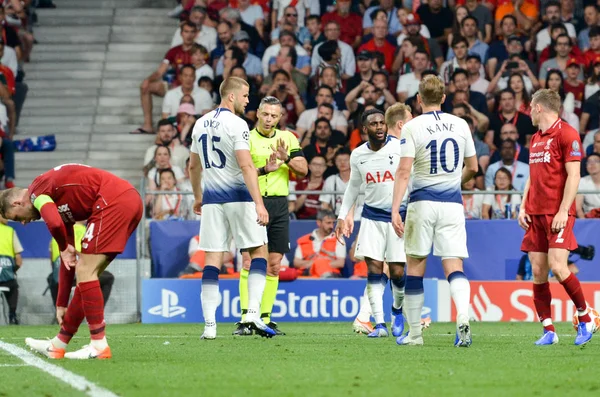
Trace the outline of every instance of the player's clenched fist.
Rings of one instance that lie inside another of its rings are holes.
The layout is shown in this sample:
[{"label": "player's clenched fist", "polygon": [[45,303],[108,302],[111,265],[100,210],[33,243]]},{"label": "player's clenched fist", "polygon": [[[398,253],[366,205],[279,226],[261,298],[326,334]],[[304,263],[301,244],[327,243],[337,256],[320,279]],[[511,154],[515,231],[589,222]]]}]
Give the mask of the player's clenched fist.
[{"label": "player's clenched fist", "polygon": [[529,215],[525,212],[523,208],[521,208],[519,212],[518,219],[519,226],[525,230],[529,230],[529,224],[531,223],[531,219]]},{"label": "player's clenched fist", "polygon": [[392,225],[396,233],[399,237],[403,237],[404,233],[404,225],[402,221],[400,213],[397,212],[392,214]]}]

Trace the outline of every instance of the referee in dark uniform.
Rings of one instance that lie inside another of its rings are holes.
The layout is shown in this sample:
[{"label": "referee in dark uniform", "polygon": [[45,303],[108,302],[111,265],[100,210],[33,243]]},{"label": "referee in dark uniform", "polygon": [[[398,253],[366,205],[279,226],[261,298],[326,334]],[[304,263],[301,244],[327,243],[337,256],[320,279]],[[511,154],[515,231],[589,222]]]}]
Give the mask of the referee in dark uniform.
[{"label": "referee in dark uniform", "polygon": [[[261,304],[261,319],[279,334],[283,334],[271,320],[270,316],[276,297],[278,287],[280,266],[283,255],[290,251],[289,234],[289,214],[288,210],[289,178],[290,171],[299,177],[304,177],[308,171],[308,166],[296,136],[292,132],[276,129],[281,116],[281,109],[282,105],[276,97],[268,96],[262,100],[258,109],[256,128],[250,131],[250,149],[253,160],[258,172],[259,185],[265,206],[269,214],[269,223],[267,227],[269,253],[265,288]],[[243,267],[240,273],[240,302],[242,317],[233,333],[235,335],[252,335],[252,330],[244,324],[248,301],[248,278],[250,263],[250,256],[243,251]]]}]

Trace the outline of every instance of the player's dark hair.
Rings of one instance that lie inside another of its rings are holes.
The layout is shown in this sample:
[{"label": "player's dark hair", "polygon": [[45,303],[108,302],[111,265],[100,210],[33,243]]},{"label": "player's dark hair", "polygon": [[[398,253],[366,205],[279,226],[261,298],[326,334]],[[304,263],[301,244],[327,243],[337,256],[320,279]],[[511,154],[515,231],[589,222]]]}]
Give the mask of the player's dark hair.
[{"label": "player's dark hair", "polygon": [[364,112],[363,113],[361,117],[361,124],[364,126],[366,126],[368,117],[375,114],[381,114],[385,119],[385,115],[384,112],[376,108],[372,108],[374,109],[370,109]]},{"label": "player's dark hair", "polygon": [[261,101],[259,105],[259,109],[260,108],[264,105],[277,105],[282,106],[282,105],[279,99],[273,96],[265,96]]},{"label": "player's dark hair", "polygon": [[469,76],[467,70],[460,68],[456,68],[452,74],[451,78],[452,82],[454,82],[456,77],[457,76],[461,74],[466,75],[464,76],[468,79]]}]

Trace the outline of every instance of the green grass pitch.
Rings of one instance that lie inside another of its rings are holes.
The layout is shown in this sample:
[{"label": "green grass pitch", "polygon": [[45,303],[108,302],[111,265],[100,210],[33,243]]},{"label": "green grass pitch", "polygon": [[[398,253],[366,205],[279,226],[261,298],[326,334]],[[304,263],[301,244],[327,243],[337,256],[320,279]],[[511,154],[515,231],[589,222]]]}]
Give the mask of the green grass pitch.
[{"label": "green grass pitch", "polygon": [[[421,347],[401,347],[396,345],[395,338],[372,339],[352,333],[351,324],[339,323],[281,323],[281,327],[288,335],[270,339],[231,336],[233,324],[219,324],[219,337],[213,341],[200,341],[201,325],[110,325],[106,328],[114,359],[103,361],[50,361],[120,396],[258,396],[262,397],[351,396],[591,396],[600,394],[600,332],[586,347],[573,346],[575,332],[569,323],[557,324],[560,343],[554,346],[536,347],[533,343],[541,333],[541,325],[529,323],[473,323],[473,346],[467,349],[453,348],[455,325],[448,323],[435,323],[424,333],[425,345]],[[49,396],[61,397],[86,395],[34,367],[20,365],[22,361],[0,349],[0,396]],[[58,328],[47,326],[22,326],[0,328],[0,340],[23,347],[25,336],[40,338],[53,336]],[[71,350],[88,342],[87,327],[83,326],[80,335],[71,342]]]}]

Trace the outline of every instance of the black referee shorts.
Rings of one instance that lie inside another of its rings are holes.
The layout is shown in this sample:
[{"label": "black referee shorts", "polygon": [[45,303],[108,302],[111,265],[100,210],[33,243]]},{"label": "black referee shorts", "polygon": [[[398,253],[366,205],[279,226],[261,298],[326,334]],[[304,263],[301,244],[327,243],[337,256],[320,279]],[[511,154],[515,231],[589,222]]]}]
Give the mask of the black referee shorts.
[{"label": "black referee shorts", "polygon": [[278,197],[263,197],[264,204],[269,214],[269,223],[267,227],[268,245],[268,251],[283,254],[290,252],[289,233],[289,228],[290,222],[288,208],[288,198],[280,196]]}]

